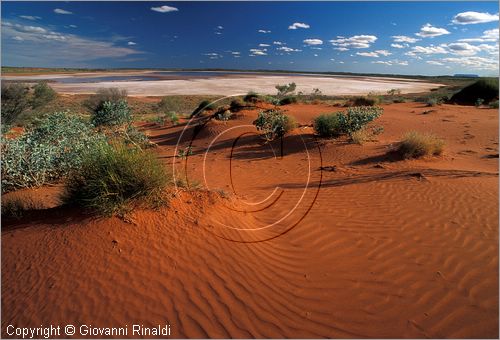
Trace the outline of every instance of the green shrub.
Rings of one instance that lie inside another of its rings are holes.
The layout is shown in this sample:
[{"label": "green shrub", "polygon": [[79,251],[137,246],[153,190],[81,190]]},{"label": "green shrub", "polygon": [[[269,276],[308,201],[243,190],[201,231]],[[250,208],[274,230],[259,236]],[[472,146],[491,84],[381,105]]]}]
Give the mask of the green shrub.
[{"label": "green shrub", "polygon": [[324,137],[335,137],[339,136],[344,133],[343,126],[343,121],[344,121],[341,117],[342,113],[329,113],[327,114],[323,114],[317,117],[314,121],[314,129],[319,136]]},{"label": "green shrub", "polygon": [[253,122],[257,129],[257,130],[262,131],[266,140],[270,141],[280,137],[284,136],[294,128],[296,127],[296,121],[291,117],[286,115],[280,110],[268,110],[259,112],[258,118]]},{"label": "green shrub", "polygon": [[107,126],[109,127],[118,126],[131,123],[132,119],[131,111],[126,101],[125,100],[115,101],[116,102],[109,101],[105,101],[94,113],[91,119],[92,124],[97,127],[102,126]]},{"label": "green shrub", "polygon": [[404,136],[397,149],[400,154],[405,158],[417,158],[430,155],[439,155],[442,153],[444,145],[444,141],[436,136],[431,134],[421,133],[414,131],[408,133]]},{"label": "green shrub", "polygon": [[255,103],[259,101],[260,97],[258,94],[252,91],[250,91],[243,97],[243,101],[246,102],[251,103]]},{"label": "green shrub", "polygon": [[34,86],[34,90],[33,97],[31,101],[31,106],[35,109],[43,106],[54,100],[56,96],[56,92],[45,82],[39,82],[38,84]]},{"label": "green shrub", "polygon": [[433,107],[439,104],[438,99],[436,98],[429,98],[426,103],[427,106],[429,107]]},{"label": "green shrub", "polygon": [[352,135],[353,133],[362,129],[369,123],[377,118],[382,114],[383,110],[378,107],[349,107],[346,112],[341,112],[325,114],[321,115],[315,119],[314,124],[315,131],[322,137],[335,137],[344,134]]},{"label": "green shrub", "polygon": [[101,109],[102,105],[106,102],[110,102],[115,103],[123,101],[126,101],[127,97],[127,90],[121,90],[117,88],[102,88],[97,90],[95,94],[90,96],[87,100],[84,101],[83,105],[90,113],[94,113]]},{"label": "green shrub", "polygon": [[230,109],[226,106],[221,106],[214,115],[214,118],[218,120],[225,121],[229,120],[232,116],[233,114]]},{"label": "green shrub", "polygon": [[23,113],[30,105],[28,95],[29,89],[27,85],[19,83],[14,83],[8,84],[2,83],[1,90],[1,116],[2,130],[5,131],[12,125],[15,124],[18,119]]},{"label": "green shrub", "polygon": [[6,192],[21,188],[37,187],[55,181],[66,175],[71,170],[80,166],[82,159],[81,155],[83,151],[93,148],[96,143],[104,140],[104,136],[93,131],[93,127],[80,117],[62,112],[50,115],[39,121],[34,127],[29,129],[17,139],[2,139],[2,161],[1,165],[2,175],[2,192]]},{"label": "green shrub", "polygon": [[275,88],[276,88],[278,92],[277,95],[280,97],[290,94],[294,92],[296,88],[296,85],[293,81],[292,83],[281,85],[276,85]]},{"label": "green shrub", "polygon": [[246,106],[241,100],[237,99],[231,101],[229,108],[232,112],[237,112],[245,108]]},{"label": "green shrub", "polygon": [[203,100],[193,112],[191,113],[191,117],[197,116],[206,110],[213,110],[215,109],[215,105],[211,102],[207,100]]},{"label": "green shrub", "polygon": [[499,107],[499,100],[495,100],[497,101],[493,101],[489,103],[489,107],[491,108],[495,108],[498,109]]},{"label": "green shrub", "polygon": [[279,101],[279,105],[287,105],[298,102],[297,101],[297,98],[294,96],[286,96]]},{"label": "green shrub", "polygon": [[478,107],[482,106],[484,103],[484,99],[480,98],[478,98],[475,103],[475,106]]},{"label": "green shrub", "polygon": [[476,103],[477,98],[483,98],[485,103],[489,103],[493,100],[498,99],[499,91],[499,78],[484,78],[486,79],[481,79],[470,85],[464,88],[460,91],[452,96],[451,101],[452,102],[465,105],[472,105]]},{"label": "green shrub", "polygon": [[378,101],[376,98],[368,97],[356,97],[353,101],[353,106],[373,106],[377,105]]},{"label": "green shrub", "polygon": [[170,177],[167,173],[163,164],[151,153],[129,148],[122,145],[111,145],[107,143],[101,143],[96,147],[84,154],[81,166],[73,172],[68,179],[63,200],[67,203],[77,205],[86,209],[108,214],[118,213],[132,203],[145,202],[149,204],[158,201],[161,197],[161,193],[170,181]]}]

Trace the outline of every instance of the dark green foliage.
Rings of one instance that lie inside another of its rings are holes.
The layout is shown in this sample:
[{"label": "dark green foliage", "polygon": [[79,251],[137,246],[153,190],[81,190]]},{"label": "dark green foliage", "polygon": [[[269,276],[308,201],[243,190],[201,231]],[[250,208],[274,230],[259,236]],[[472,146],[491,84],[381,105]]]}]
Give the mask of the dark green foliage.
[{"label": "dark green foliage", "polygon": [[257,119],[253,123],[259,131],[262,131],[266,140],[270,141],[280,137],[284,136],[294,128],[296,127],[296,123],[293,117],[288,116],[279,110],[267,110],[260,112]]},{"label": "dark green foliage", "polygon": [[472,84],[464,88],[460,91],[452,96],[450,100],[451,102],[464,105],[474,105],[478,98],[482,98],[485,103],[489,103],[493,100],[498,99],[499,93],[499,78],[485,78],[479,80]]},{"label": "dark green foliage", "polygon": [[5,192],[21,188],[37,187],[57,180],[64,176],[71,170],[80,166],[82,152],[93,148],[95,144],[105,139],[103,135],[96,133],[91,125],[80,117],[62,112],[52,114],[38,122],[34,127],[29,129],[18,138],[2,140],[2,191]]},{"label": "dark green foliage", "polygon": [[28,96],[29,89],[26,84],[17,83],[7,84],[3,83],[1,87],[1,117],[2,129],[3,131],[7,130],[7,127],[15,123],[25,110],[29,108],[30,104]]},{"label": "dark green foliage", "polygon": [[315,119],[314,126],[316,133],[322,137],[333,137],[345,134],[351,135],[351,134],[364,128],[369,123],[377,118],[382,114],[383,110],[378,107],[351,107],[345,112],[330,113],[321,115]]},{"label": "dark green foliage", "polygon": [[207,100],[203,100],[198,106],[191,114],[191,117],[193,117],[202,113],[203,111],[208,110],[213,110],[215,109],[215,105],[211,102]]},{"label": "dark green foliage", "polygon": [[34,86],[34,90],[33,97],[31,101],[31,106],[35,109],[43,106],[54,100],[56,96],[56,92],[45,82],[39,82],[38,84]]},{"label": "dark green foliage", "polygon": [[317,117],[314,121],[314,128],[317,134],[323,137],[335,137],[339,136],[344,133],[343,127],[343,123],[344,119],[341,117],[342,113],[329,113],[327,114],[323,114]]},{"label": "dark green foliage", "polygon": [[243,98],[244,101],[250,103],[255,103],[259,101],[260,100],[260,96],[256,93],[252,91],[251,91],[247,93]]},{"label": "dark green foliage", "polygon": [[81,166],[73,172],[68,179],[64,199],[66,203],[77,205],[86,209],[108,214],[118,213],[129,204],[138,201],[150,203],[157,202],[161,197],[162,191],[170,181],[170,177],[167,173],[164,166],[153,154],[134,148],[128,148],[122,145],[111,145],[107,143],[102,143],[84,154]]},{"label": "dark green foliage", "polygon": [[286,96],[279,101],[279,105],[287,105],[298,102],[297,101],[297,98],[294,96]]},{"label": "dark green foliage", "polygon": [[105,102],[110,102],[114,103],[122,101],[126,101],[127,97],[127,90],[121,90],[117,88],[103,88],[97,90],[96,94],[92,95],[85,101],[84,101],[83,105],[90,113],[94,113],[100,110]]},{"label": "dark green foliage", "polygon": [[237,99],[234,99],[236,100],[231,101],[229,109],[233,112],[237,112],[245,108],[246,106],[241,100]]},{"label": "dark green foliage", "polygon": [[366,97],[358,97],[354,99],[353,102],[352,106],[373,106],[377,105],[378,101],[376,98]]},{"label": "dark green foliage", "polygon": [[107,126],[109,127],[118,126],[131,123],[132,119],[131,111],[126,101],[122,100],[117,101],[105,101],[94,113],[91,120],[92,124],[97,127],[102,126]]}]

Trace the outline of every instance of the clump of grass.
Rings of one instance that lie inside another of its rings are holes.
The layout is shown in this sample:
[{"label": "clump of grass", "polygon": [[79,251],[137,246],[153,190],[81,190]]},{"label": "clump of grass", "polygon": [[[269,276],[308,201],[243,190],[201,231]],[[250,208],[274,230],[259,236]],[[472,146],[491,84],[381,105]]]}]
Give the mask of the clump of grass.
[{"label": "clump of grass", "polygon": [[356,97],[352,102],[352,106],[374,106],[378,104],[378,99],[373,97]]},{"label": "clump of grass", "polygon": [[2,218],[11,219],[19,219],[23,217],[27,212],[34,210],[41,209],[40,204],[36,204],[33,200],[29,199],[22,199],[19,197],[14,197],[6,200],[4,198],[1,207],[1,214]]},{"label": "clump of grass", "polygon": [[138,203],[155,204],[161,200],[162,193],[171,179],[165,168],[153,154],[119,144],[111,145],[107,143],[101,143],[84,155],[82,165],[70,175],[67,181],[63,202],[73,204],[92,211],[110,215],[124,211],[132,205]]},{"label": "clump of grass", "polygon": [[442,154],[445,142],[440,138],[432,134],[421,133],[415,131],[411,131],[404,136],[397,149],[397,150],[405,159],[412,158],[418,158],[426,156],[434,156]]},{"label": "clump of grass", "polygon": [[213,110],[216,108],[214,104],[208,100],[203,100],[198,106],[191,114],[191,117],[197,116],[206,110]]},{"label": "clump of grass", "polygon": [[256,103],[260,100],[260,96],[256,93],[252,91],[250,91],[243,97],[243,101],[249,103]]},{"label": "clump of grass", "polygon": [[365,143],[370,138],[370,134],[366,129],[362,129],[352,133],[350,136],[352,143],[358,144],[361,145]]}]

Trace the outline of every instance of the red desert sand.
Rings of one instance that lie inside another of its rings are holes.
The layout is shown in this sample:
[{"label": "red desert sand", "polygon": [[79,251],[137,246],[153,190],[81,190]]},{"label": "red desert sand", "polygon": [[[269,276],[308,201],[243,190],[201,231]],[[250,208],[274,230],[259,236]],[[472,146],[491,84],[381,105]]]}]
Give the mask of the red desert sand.
[{"label": "red desert sand", "polygon": [[[264,145],[252,124],[258,110],[244,110],[227,122],[211,121],[197,131],[184,120],[177,126],[140,125],[157,145],[158,156],[191,186],[207,187],[212,190],[182,190],[160,211],[135,209],[126,219],[94,217],[57,205],[58,186],[16,193],[50,208],[4,224],[2,231],[2,337],[8,324],[25,327],[74,324],[109,328],[142,323],[146,328],[170,323],[172,337],[315,338],[319,337],[498,338],[498,110],[448,105],[436,106],[430,114],[420,102],[384,105],[384,114],[376,123],[384,126],[385,132],[361,146],[341,140],[315,139],[310,123],[317,115],[338,110],[332,106],[296,104],[283,107],[302,125],[284,139],[284,156],[281,160],[279,141]],[[431,132],[446,140],[444,155],[416,160],[401,160],[390,151],[408,130]],[[187,147],[192,139],[193,154],[183,159],[173,157],[180,137],[179,150]]]}]

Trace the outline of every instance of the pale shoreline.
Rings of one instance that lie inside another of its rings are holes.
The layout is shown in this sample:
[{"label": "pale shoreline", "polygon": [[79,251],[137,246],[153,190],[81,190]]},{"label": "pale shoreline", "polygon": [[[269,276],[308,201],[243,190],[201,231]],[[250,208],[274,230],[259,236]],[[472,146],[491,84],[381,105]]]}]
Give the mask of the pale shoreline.
[{"label": "pale shoreline", "polygon": [[[114,87],[127,90],[130,95],[135,96],[189,95],[238,95],[253,91],[264,94],[276,94],[276,84],[283,84],[293,82],[297,83],[297,91],[310,94],[316,87],[325,95],[363,95],[373,92],[383,94],[392,89],[398,89],[403,93],[411,93],[426,92],[433,88],[443,86],[442,84],[426,82],[412,79],[382,77],[320,76],[288,75],[279,76],[257,75],[253,74],[243,75],[238,74],[227,77],[220,77],[131,81],[109,81],[90,83],[50,83],[57,92],[65,94],[87,94],[94,93],[100,88]],[[94,74],[82,73],[84,74],[58,75],[3,76],[2,80],[22,80],[31,81],[45,79],[58,79],[78,76],[85,77],[98,75]],[[123,73],[107,73],[106,76],[112,76],[123,75]],[[147,71],[136,74],[147,74]]]}]

